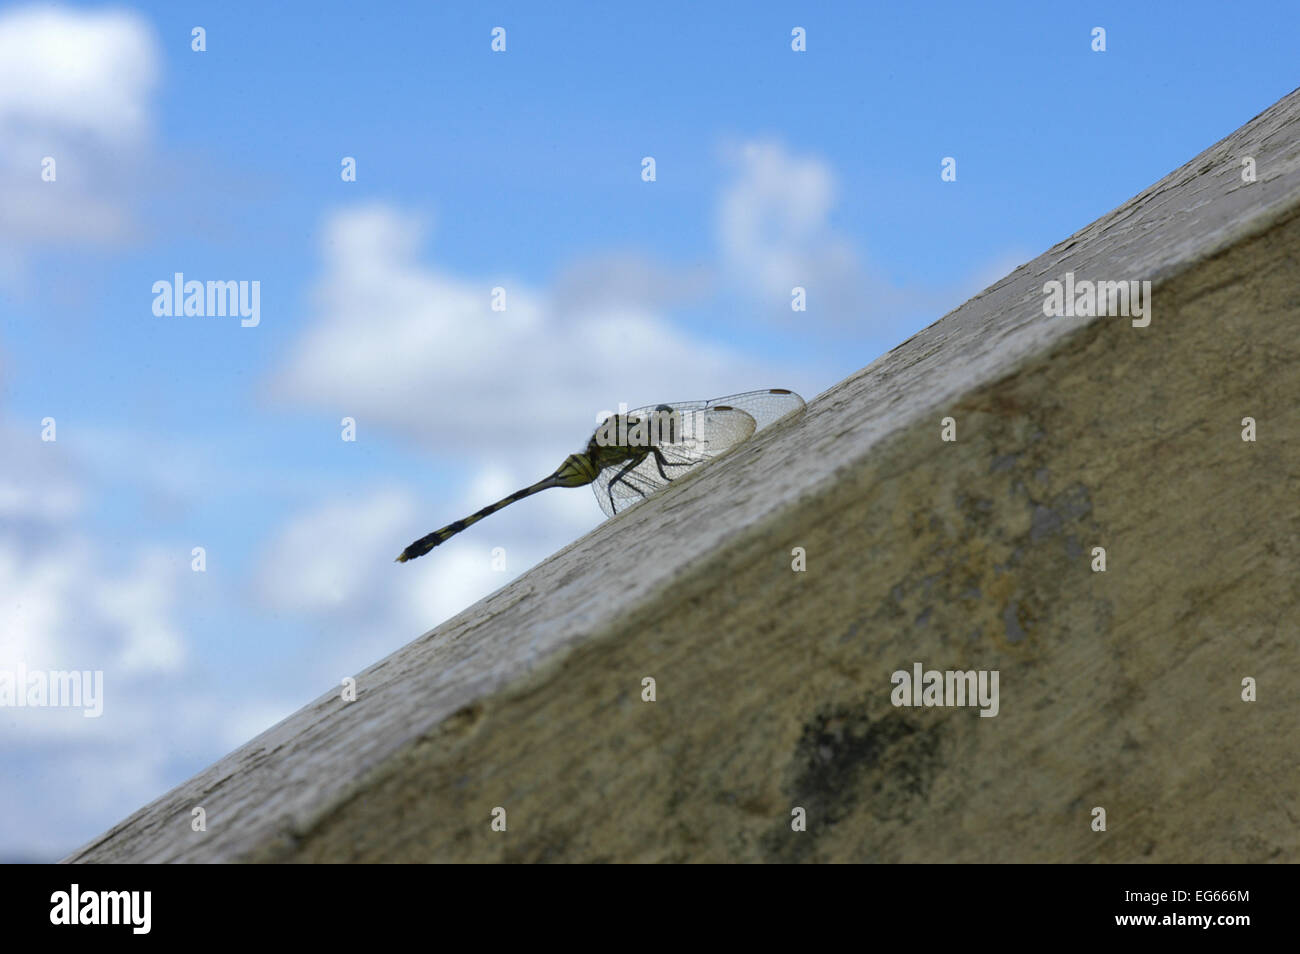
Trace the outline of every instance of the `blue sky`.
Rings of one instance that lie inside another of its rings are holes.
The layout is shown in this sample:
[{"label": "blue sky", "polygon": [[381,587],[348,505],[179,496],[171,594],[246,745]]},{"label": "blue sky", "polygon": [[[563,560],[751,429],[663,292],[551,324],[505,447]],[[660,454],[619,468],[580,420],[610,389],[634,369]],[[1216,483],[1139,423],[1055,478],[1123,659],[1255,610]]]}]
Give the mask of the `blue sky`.
[{"label": "blue sky", "polygon": [[[402,3],[383,9],[301,3],[4,5],[0,14],[0,668],[104,670],[105,714],[0,707],[0,858],[56,858],[310,700],[469,605],[594,526],[602,515],[588,490],[552,491],[503,511],[418,562],[391,564],[404,544],[548,473],[589,437],[598,410],[777,386],[816,396],[1008,272],[1176,168],[1296,87],[1297,8],[1264,2],[1239,15],[1216,4],[796,4],[512,5]],[[152,286],[180,271],[189,279],[260,282],[260,324],[244,329],[236,318],[155,317]],[[807,288],[808,312],[790,311],[792,286]],[[940,181],[940,161],[956,158],[957,181]],[[807,52],[790,50],[794,26],[807,30]],[[492,288],[506,289],[506,312],[489,309]],[[191,51],[192,27],[206,29],[206,52]],[[506,52],[489,49],[495,26],[506,28]],[[1106,52],[1090,49],[1094,26],[1106,28]],[[191,570],[193,547],[206,549],[206,572]],[[55,182],[40,180],[44,157],[57,160]],[[357,440],[341,440],[342,418],[356,419]],[[43,418],[56,420],[57,441],[41,441]],[[356,182],[340,178],[345,156],[356,158]],[[641,179],[644,156],[656,160],[656,181]],[[493,547],[507,553],[506,572],[492,570]]]}]

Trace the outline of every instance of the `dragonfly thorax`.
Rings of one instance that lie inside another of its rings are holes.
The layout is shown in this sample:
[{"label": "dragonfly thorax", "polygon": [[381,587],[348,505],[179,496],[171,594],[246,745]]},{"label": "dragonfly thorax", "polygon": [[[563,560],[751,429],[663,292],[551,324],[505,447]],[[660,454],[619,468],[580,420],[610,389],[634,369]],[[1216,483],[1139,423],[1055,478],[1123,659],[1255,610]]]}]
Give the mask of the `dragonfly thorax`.
[{"label": "dragonfly thorax", "polygon": [[608,467],[642,459],[649,453],[649,448],[612,445],[600,445],[594,437],[589,443],[585,455],[592,463],[598,472]]},{"label": "dragonfly thorax", "polygon": [[593,435],[589,448],[598,445],[605,448],[611,447],[629,449],[637,452],[643,457],[650,447],[678,444],[684,438],[682,416],[678,410],[668,405],[661,405],[651,410],[645,410],[628,414],[612,414],[603,421]]}]

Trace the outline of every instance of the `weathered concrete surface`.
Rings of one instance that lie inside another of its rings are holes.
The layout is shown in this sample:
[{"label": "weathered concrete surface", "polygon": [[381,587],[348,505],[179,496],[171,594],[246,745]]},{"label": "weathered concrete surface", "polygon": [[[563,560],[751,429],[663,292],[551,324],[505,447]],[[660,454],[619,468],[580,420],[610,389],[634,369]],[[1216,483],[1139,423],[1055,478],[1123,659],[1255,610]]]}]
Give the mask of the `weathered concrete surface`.
[{"label": "weathered concrete surface", "polygon": [[[1300,542],[1300,94],[1293,93],[1221,143],[810,403],[807,414],[589,534],[504,589],[366,671],[357,703],[325,696],[76,852],[74,861],[580,861],[1300,861],[1300,696],[1297,692]],[[1069,271],[1088,279],[1154,281],[1154,320],[1043,318],[1042,284]],[[912,667],[1000,671],[1000,715],[980,719],[974,709],[893,708],[889,674]],[[207,809],[208,832],[190,832],[190,808]],[[1259,182],[1240,181],[1241,157],[1256,158]],[[1240,701],[1242,678],[1259,680],[1259,702]],[[1106,547],[1108,572],[1091,572],[1091,547]],[[657,679],[658,702],[639,701],[644,676]],[[792,807],[807,809],[808,831],[790,831]],[[791,572],[791,548],[807,549],[807,572]],[[942,417],[956,418],[957,442],[940,441]],[[1107,809],[1108,831],[1090,830],[1092,807]],[[495,806],[507,809],[508,832],[489,829]],[[1240,440],[1245,416],[1258,421],[1258,442]]]}]

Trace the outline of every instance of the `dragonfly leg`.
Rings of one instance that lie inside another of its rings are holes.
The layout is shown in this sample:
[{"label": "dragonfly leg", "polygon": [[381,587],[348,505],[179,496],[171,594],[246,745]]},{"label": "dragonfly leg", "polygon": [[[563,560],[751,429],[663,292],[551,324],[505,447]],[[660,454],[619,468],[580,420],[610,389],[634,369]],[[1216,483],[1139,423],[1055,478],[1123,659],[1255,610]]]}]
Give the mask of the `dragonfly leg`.
[{"label": "dragonfly leg", "polygon": [[617,512],[617,508],[614,502],[612,489],[614,484],[621,481],[626,484],[624,477],[636,466],[640,463],[640,458],[634,458],[627,463],[609,482],[607,489],[609,495],[611,511]]},{"label": "dragonfly leg", "polygon": [[658,470],[663,478],[667,481],[673,480],[664,470],[665,467],[691,467],[696,462],[669,462],[658,448],[652,448]]}]

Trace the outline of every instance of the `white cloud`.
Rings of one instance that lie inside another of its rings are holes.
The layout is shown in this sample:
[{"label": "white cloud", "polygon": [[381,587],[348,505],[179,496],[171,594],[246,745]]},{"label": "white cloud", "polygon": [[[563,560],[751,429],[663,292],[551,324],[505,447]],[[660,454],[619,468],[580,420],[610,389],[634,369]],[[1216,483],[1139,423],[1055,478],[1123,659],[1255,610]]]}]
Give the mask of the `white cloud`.
[{"label": "white cloud", "polygon": [[869,336],[881,345],[892,345],[937,319],[1031,256],[1011,249],[963,278],[937,286],[909,286],[894,280],[868,258],[848,236],[835,229],[831,223],[838,199],[838,182],[829,163],[812,155],[794,155],[779,142],[749,141],[726,151],[736,177],[722,192],[717,208],[716,227],[724,273],[737,291],[754,301],[762,314],[783,325],[790,321],[792,288],[800,285],[807,290],[807,312],[799,315],[801,328],[828,331],[840,338],[853,334]]},{"label": "white cloud", "polygon": [[33,437],[38,431],[30,422],[25,433],[0,426],[0,438],[5,445],[6,466],[0,470],[0,520],[11,526],[21,522],[36,521],[41,523],[71,519],[81,511],[84,505],[84,491],[63,459],[51,445]]},{"label": "white cloud", "polygon": [[456,277],[418,259],[424,224],[385,205],[372,205],[338,213],[325,224],[324,269],[314,293],[317,317],[271,385],[274,396],[356,417],[360,426],[381,424],[422,440],[431,449],[491,460],[543,447],[566,452],[580,449],[596,424],[596,414],[625,401],[630,405],[709,397],[759,386],[770,378],[770,367],[724,345],[701,340],[677,328],[633,298],[620,304],[606,287],[597,298],[549,294],[519,281],[505,281],[507,310],[491,310],[492,288],[500,282]]},{"label": "white cloud", "polygon": [[58,131],[73,136],[81,134],[109,143],[135,140],[145,133],[149,118],[144,102],[157,78],[156,50],[150,33],[140,16],[123,11],[79,11],[42,5],[12,9],[0,16],[0,128],[6,130]]},{"label": "white cloud", "polygon": [[5,466],[0,469],[0,671],[103,671],[101,717],[87,719],[79,708],[0,707],[0,814],[0,857],[43,856],[64,852],[163,791],[175,777],[177,756],[215,756],[213,731],[223,725],[223,694],[188,683],[189,647],[178,624],[184,582],[190,576],[188,562],[157,546],[117,546],[96,538],[86,525],[86,512],[93,499],[64,442],[43,443],[30,421],[21,426],[0,424],[0,446],[5,448]]},{"label": "white cloud", "polygon": [[127,573],[110,575],[101,573],[97,579],[89,571],[82,579],[90,581],[92,618],[97,617],[120,634],[121,643],[111,664],[118,673],[125,675],[156,672],[169,673],[179,669],[186,657],[186,645],[172,617],[176,608],[176,581],[182,573],[191,573],[189,563],[154,546],[141,554]]},{"label": "white cloud", "polygon": [[663,309],[678,306],[700,300],[712,291],[716,280],[713,270],[703,265],[682,269],[671,268],[638,254],[621,250],[572,263],[562,271],[555,283],[553,297],[564,304],[567,311],[574,314],[592,312],[607,308]]},{"label": "white cloud", "polygon": [[29,423],[24,427],[0,424],[0,445],[6,448],[6,467],[0,471],[0,667],[20,662],[36,668],[111,668],[126,674],[173,672],[184,658],[183,643],[173,623],[174,591],[167,578],[176,571],[159,550],[138,549],[124,565],[120,553],[109,558],[90,536],[80,529],[87,498],[83,483],[62,442],[41,442],[39,429]]},{"label": "white cloud", "polygon": [[412,528],[418,525],[416,503],[410,494],[393,490],[380,490],[360,499],[335,499],[292,518],[269,544],[256,577],[260,600],[271,609],[295,612],[326,612],[367,602],[375,569],[388,567],[403,545],[394,542],[412,534]]},{"label": "white cloud", "polygon": [[835,198],[835,181],[829,166],[816,158],[791,156],[779,143],[751,142],[742,146],[734,157],[739,167],[739,176],[721,195],[719,231],[723,250],[729,261],[743,268],[756,269],[773,262],[802,260],[808,248],[820,243],[836,244],[837,240],[828,232],[827,219]]},{"label": "white cloud", "polygon": [[185,645],[174,622],[175,584],[168,579],[177,575],[180,567],[157,551],[140,553],[127,567],[119,567],[85,537],[55,533],[46,544],[8,532],[0,534],[0,666],[11,667],[19,663],[38,669],[106,669],[125,676],[174,672],[185,659]]},{"label": "white cloud", "polygon": [[[0,13],[0,173],[5,184],[0,187],[0,278],[21,276],[23,251],[36,244],[77,241],[103,244],[118,241],[132,229],[130,213],[120,194],[134,176],[131,167],[151,135],[151,97],[159,74],[159,54],[153,32],[139,15],[125,11],[86,11],[57,7],[27,6]],[[55,159],[56,181],[42,181],[42,162],[46,156]]]},{"label": "white cloud", "polygon": [[769,303],[766,312],[790,315],[791,288],[802,285],[812,299],[811,314],[847,318],[868,301],[869,290],[879,296],[882,284],[867,273],[852,242],[831,227],[830,216],[837,198],[837,183],[828,163],[813,157],[791,155],[782,145],[770,142],[749,142],[732,151],[730,158],[738,175],[719,198],[716,228],[724,265],[732,281],[754,298]]},{"label": "white cloud", "polygon": [[185,565],[157,547],[128,551],[126,564],[120,552],[108,557],[99,543],[81,529],[89,497],[78,465],[72,461],[66,441],[42,442],[39,429],[29,422],[24,426],[0,424],[0,445],[6,448],[6,467],[0,471],[0,667],[20,661],[37,668],[108,668],[125,675],[175,672],[185,659],[184,643],[172,619],[176,605],[174,578]]}]

